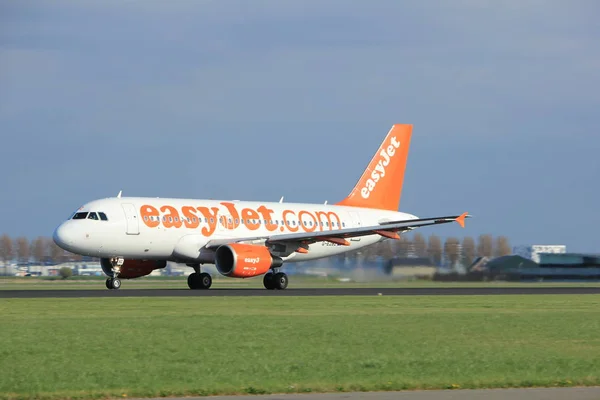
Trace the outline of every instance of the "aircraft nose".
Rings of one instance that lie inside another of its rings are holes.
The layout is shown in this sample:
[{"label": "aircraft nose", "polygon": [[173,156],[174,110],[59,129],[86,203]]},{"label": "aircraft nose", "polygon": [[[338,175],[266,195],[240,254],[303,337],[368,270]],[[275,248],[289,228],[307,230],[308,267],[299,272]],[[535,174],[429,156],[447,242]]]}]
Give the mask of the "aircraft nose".
[{"label": "aircraft nose", "polygon": [[67,224],[63,223],[64,224],[59,225],[54,232],[53,237],[55,244],[65,250],[67,250],[73,245],[74,241],[74,236],[72,231]]}]

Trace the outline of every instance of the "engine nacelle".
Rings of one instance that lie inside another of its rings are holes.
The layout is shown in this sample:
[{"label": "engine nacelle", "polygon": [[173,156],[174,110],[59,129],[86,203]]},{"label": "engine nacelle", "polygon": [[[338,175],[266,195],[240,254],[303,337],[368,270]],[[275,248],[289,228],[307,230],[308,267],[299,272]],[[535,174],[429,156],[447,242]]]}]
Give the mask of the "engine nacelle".
[{"label": "engine nacelle", "polygon": [[217,248],[215,256],[215,264],[217,269],[221,274],[229,277],[244,278],[252,277],[264,274],[272,268],[279,267],[283,264],[282,258],[271,256],[268,248],[264,246],[234,243],[221,246]]},{"label": "engine nacelle", "polygon": [[[165,260],[143,260],[125,259],[120,268],[119,278],[126,279],[131,279],[147,275],[156,269],[165,268],[167,263]],[[101,265],[102,269],[107,276],[112,277],[114,276],[110,259],[106,258],[101,258]]]}]

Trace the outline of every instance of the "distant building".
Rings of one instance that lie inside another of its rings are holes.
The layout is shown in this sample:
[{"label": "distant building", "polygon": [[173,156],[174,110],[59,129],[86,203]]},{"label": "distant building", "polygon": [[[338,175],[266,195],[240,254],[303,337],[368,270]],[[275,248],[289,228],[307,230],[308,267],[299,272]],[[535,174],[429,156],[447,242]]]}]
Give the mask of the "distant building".
[{"label": "distant building", "polygon": [[545,268],[600,268],[600,255],[583,254],[573,253],[556,254],[542,253],[540,256],[540,267]]},{"label": "distant building", "polygon": [[481,259],[474,264],[469,272],[473,281],[477,278],[484,279],[518,281],[587,281],[600,279],[600,256],[583,254],[567,253],[544,253],[538,254],[541,263],[537,263],[530,259],[517,255],[499,257],[489,260]]},{"label": "distant building", "polygon": [[529,246],[518,246],[514,247],[513,252],[514,254],[533,261],[540,264],[540,254],[566,254],[566,245],[531,245]]}]

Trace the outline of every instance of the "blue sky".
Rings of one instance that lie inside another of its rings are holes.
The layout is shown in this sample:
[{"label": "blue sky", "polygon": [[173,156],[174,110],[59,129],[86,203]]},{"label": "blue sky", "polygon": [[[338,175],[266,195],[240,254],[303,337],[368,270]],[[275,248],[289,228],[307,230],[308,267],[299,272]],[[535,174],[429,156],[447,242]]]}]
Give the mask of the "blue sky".
[{"label": "blue sky", "polygon": [[463,231],[455,225],[423,229],[424,235],[508,235],[512,244],[565,244],[573,251],[600,252],[600,184],[600,24],[600,3],[593,1],[368,1],[89,1],[0,1],[0,162],[3,194],[0,198],[0,231],[13,235],[48,236],[69,213],[89,200],[117,195],[173,197],[263,200],[310,202],[333,202],[345,197],[393,123],[414,123],[414,133],[400,210],[426,217],[469,211],[476,216]]}]

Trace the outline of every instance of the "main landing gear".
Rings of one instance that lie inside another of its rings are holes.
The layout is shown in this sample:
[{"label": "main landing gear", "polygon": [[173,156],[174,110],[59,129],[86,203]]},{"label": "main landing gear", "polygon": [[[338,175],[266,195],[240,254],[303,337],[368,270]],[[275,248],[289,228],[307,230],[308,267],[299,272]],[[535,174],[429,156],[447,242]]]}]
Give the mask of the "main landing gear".
[{"label": "main landing gear", "polygon": [[264,287],[269,290],[283,290],[287,288],[289,280],[287,274],[280,272],[270,272],[265,274],[263,280]]},{"label": "main landing gear", "polygon": [[209,289],[212,284],[212,278],[210,274],[206,273],[200,273],[200,267],[196,265],[193,265],[195,272],[188,276],[188,284],[189,288],[194,290],[199,289]]}]

